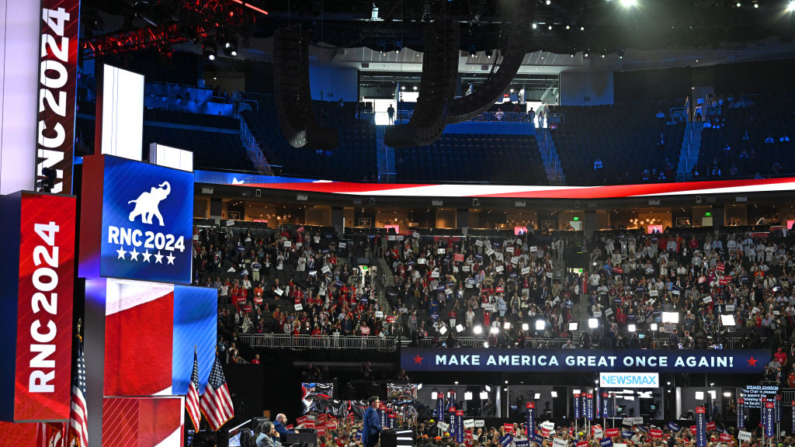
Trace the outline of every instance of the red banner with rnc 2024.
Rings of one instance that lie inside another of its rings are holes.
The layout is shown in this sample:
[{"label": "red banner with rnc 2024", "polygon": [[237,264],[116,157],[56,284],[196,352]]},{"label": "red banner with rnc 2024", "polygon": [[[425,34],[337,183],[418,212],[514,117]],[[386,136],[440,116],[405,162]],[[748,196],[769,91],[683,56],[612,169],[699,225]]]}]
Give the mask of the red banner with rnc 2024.
[{"label": "red banner with rnc 2024", "polygon": [[73,287],[75,253],[76,198],[67,196],[29,193],[22,193],[20,206],[19,273],[15,378],[14,421],[39,421],[68,419],[71,382]]},{"label": "red banner with rnc 2024", "polygon": [[51,193],[71,194],[72,184],[75,116],[76,110],[77,64],[79,45],[79,0],[42,0],[39,84],[36,170],[39,177],[44,176],[44,168],[56,171]]}]

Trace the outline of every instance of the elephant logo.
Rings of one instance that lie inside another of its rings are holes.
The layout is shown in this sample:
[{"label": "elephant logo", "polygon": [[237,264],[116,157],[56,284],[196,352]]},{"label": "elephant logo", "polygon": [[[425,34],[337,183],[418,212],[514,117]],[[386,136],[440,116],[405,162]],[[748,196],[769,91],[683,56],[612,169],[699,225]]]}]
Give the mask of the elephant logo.
[{"label": "elephant logo", "polygon": [[133,222],[138,215],[142,216],[142,223],[148,224],[152,224],[152,217],[157,217],[160,226],[164,226],[163,218],[159,210],[159,204],[170,194],[171,190],[169,182],[165,181],[156,188],[153,186],[149,192],[143,192],[137,199],[129,201],[128,204],[132,203],[136,204],[134,209],[129,215],[129,220]]}]

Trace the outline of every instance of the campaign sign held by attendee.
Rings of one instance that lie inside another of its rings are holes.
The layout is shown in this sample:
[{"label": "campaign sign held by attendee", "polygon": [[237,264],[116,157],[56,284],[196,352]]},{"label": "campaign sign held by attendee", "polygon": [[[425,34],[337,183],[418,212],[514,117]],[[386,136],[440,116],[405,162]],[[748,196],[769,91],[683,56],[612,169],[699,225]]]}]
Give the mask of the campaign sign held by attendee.
[{"label": "campaign sign held by attendee", "polygon": [[528,440],[522,440],[520,441],[515,441],[515,444],[514,442],[515,447],[529,447],[530,443],[530,441]]},{"label": "campaign sign held by attendee", "polygon": [[[745,403],[743,398],[738,398],[736,406],[736,428],[740,429],[744,428],[744,403]],[[795,406],[793,406],[793,411],[795,416]],[[795,419],[793,419],[794,423],[795,425]]]},{"label": "campaign sign held by attendee", "polygon": [[740,430],[738,433],[738,441],[742,442],[751,440],[752,436],[751,432]]},{"label": "campaign sign held by attendee", "polygon": [[651,438],[656,439],[662,439],[662,431],[658,429],[651,429],[649,432]]},{"label": "campaign sign held by attendee", "polygon": [[108,277],[185,284],[191,284],[192,240],[194,173],[106,155],[97,155],[84,158],[84,188],[82,205],[81,234],[88,235],[80,239],[80,256],[79,277]]},{"label": "campaign sign held by attendee", "polygon": [[500,442],[503,447],[507,447],[511,444],[513,440],[513,436],[509,435],[511,434],[507,434],[500,438]]},{"label": "campaign sign held by attendee", "polygon": [[675,423],[671,421],[669,421],[667,425],[670,431],[677,432],[680,430],[680,426]]},{"label": "campaign sign held by attendee", "polygon": [[581,412],[581,396],[578,392],[573,395],[574,397],[574,419],[578,419],[582,417]]},{"label": "campaign sign held by attendee", "polygon": [[613,447],[613,442],[611,438],[604,438],[600,440],[600,446],[603,447]]},{"label": "campaign sign held by attendee", "polygon": [[533,440],[536,444],[541,445],[543,444],[544,438],[543,436],[537,433],[534,433],[533,436]]},{"label": "campaign sign held by attendee", "polygon": [[535,402],[527,402],[526,405],[527,412],[526,417],[526,433],[529,438],[534,431],[535,423]]},{"label": "campaign sign held by attendee", "polygon": [[696,407],[695,411],[696,431],[696,438],[698,447],[706,447],[707,441],[706,415],[704,407]]},{"label": "campaign sign held by attendee", "polygon": [[560,438],[554,438],[553,443],[553,447],[568,447],[568,442]]},{"label": "campaign sign held by attendee", "polygon": [[609,437],[613,437],[621,435],[620,434],[620,429],[616,428],[606,428],[605,431],[605,436]]}]

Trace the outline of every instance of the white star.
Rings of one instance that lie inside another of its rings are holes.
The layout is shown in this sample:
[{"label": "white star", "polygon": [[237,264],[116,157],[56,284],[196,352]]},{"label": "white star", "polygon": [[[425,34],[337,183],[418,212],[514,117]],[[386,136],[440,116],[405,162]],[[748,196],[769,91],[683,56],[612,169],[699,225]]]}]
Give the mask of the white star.
[{"label": "white star", "polygon": [[133,250],[129,252],[131,255],[131,260],[136,261],[137,261],[138,256],[139,252],[136,251],[136,248],[133,249]]},{"label": "white star", "polygon": [[176,258],[175,258],[170,252],[168,256],[165,257],[168,259],[168,264],[169,264],[173,265]]},{"label": "white star", "polygon": [[159,250],[158,253],[154,255],[156,259],[155,263],[161,263],[162,265],[162,260],[163,256],[162,253],[161,255]]},{"label": "white star", "polygon": [[148,252],[148,248],[142,255],[143,255],[143,258],[144,262],[150,262],[150,257],[153,255]]},{"label": "white star", "polygon": [[117,250],[118,256],[117,260],[118,259],[125,259],[124,255],[127,253],[123,248],[124,247],[121,247]]}]

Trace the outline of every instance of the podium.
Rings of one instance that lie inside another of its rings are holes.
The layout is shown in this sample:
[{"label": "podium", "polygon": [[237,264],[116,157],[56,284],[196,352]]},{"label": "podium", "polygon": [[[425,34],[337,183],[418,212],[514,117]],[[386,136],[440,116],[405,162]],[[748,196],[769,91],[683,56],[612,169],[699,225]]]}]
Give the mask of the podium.
[{"label": "podium", "polygon": [[386,430],[381,433],[380,438],[380,447],[409,447],[414,445],[413,432],[410,430]]},{"label": "podium", "polygon": [[317,435],[313,429],[311,433],[290,433],[282,435],[282,444],[296,444],[301,445],[305,447],[317,447]]}]

